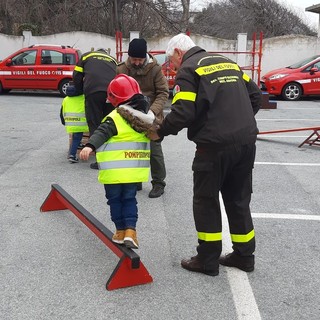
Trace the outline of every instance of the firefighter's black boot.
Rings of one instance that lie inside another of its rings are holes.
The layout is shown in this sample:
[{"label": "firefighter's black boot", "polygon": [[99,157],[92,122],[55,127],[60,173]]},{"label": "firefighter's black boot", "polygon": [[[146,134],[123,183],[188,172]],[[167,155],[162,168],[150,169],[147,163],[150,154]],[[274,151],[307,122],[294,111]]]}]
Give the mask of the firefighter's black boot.
[{"label": "firefighter's black boot", "polygon": [[195,257],[191,257],[191,259],[185,259],[181,260],[181,265],[184,269],[195,272],[203,273],[207,275],[213,276],[217,276],[219,273],[219,265],[217,262],[217,268],[215,269],[209,269],[199,260],[198,256],[193,256]]},{"label": "firefighter's black boot", "polygon": [[219,258],[219,263],[222,265],[230,267],[235,267],[241,270],[246,272],[250,272],[254,271],[254,255],[248,256],[241,256],[233,252]]}]

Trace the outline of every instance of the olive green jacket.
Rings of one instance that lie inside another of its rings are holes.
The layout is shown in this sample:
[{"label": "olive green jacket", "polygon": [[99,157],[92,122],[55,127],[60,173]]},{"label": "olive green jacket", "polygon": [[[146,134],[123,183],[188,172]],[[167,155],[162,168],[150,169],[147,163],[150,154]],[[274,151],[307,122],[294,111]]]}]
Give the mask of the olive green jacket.
[{"label": "olive green jacket", "polygon": [[116,71],[117,74],[126,74],[132,77],[139,83],[142,93],[150,99],[150,109],[155,115],[157,121],[161,123],[164,118],[163,111],[166,101],[167,102],[169,94],[168,84],[166,79],[162,72],[161,67],[157,62],[156,58],[149,54],[147,60],[144,66],[140,69],[136,69],[132,67],[128,59],[124,62],[118,65]]}]

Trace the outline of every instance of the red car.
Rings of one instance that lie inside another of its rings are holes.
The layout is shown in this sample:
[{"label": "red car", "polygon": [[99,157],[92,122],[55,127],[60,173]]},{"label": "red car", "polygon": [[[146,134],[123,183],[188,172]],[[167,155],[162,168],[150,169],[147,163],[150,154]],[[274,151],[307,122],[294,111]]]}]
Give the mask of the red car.
[{"label": "red car", "polygon": [[176,72],[174,69],[174,67],[167,58],[166,54],[164,53],[154,53],[154,55],[151,51],[151,54],[155,57],[157,61],[162,67],[162,71],[166,78],[168,82],[170,92],[173,89],[175,80]]},{"label": "red car", "polygon": [[261,80],[261,89],[272,95],[281,96],[284,100],[295,101],[302,97],[300,96],[315,95],[320,95],[320,55],[316,55],[284,68],[274,70],[264,75]]},{"label": "red car", "polygon": [[72,77],[74,67],[81,55],[80,51],[69,46],[57,45],[34,45],[21,49],[0,62],[0,93],[6,93],[13,89],[30,89],[53,90],[59,90],[62,96],[65,96],[67,86]]}]

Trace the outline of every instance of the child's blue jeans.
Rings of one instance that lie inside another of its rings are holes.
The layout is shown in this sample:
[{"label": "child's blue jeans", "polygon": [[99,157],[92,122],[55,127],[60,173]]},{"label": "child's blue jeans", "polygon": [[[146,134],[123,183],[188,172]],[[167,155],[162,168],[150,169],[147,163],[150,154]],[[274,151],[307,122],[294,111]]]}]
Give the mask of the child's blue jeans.
[{"label": "child's blue jeans", "polygon": [[72,142],[70,146],[69,155],[69,156],[73,156],[76,157],[77,151],[78,148],[81,142],[83,136],[83,132],[79,132],[77,133],[73,133],[72,136]]},{"label": "child's blue jeans", "polygon": [[136,197],[137,187],[137,183],[126,183],[122,184],[104,184],[106,198],[108,199],[107,203],[110,207],[111,219],[115,224],[117,230],[131,229],[135,229],[138,218],[138,211]]}]

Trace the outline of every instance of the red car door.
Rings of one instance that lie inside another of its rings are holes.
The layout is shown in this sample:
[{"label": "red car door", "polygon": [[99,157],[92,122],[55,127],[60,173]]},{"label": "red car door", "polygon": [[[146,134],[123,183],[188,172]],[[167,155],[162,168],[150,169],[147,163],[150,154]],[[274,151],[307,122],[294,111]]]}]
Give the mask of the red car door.
[{"label": "red car door", "polygon": [[[39,82],[38,88],[42,87],[44,89],[57,89],[59,84],[62,79],[66,78],[64,71],[65,69],[69,68],[68,66],[64,66],[64,56],[63,52],[46,48],[41,50],[40,51],[40,59],[39,63],[35,67],[35,74]],[[70,71],[70,79],[72,76],[72,71]],[[70,69],[74,70],[72,69],[74,68],[70,66]]]},{"label": "red car door", "polygon": [[8,59],[2,71],[4,73],[3,82],[3,86],[14,89],[27,88],[34,88],[35,84],[34,71],[37,55],[37,49],[31,49],[29,50],[25,50],[20,52]]},{"label": "red car door", "polygon": [[304,78],[298,82],[302,85],[304,92],[304,94],[320,94],[320,60],[308,66],[303,72]]}]

